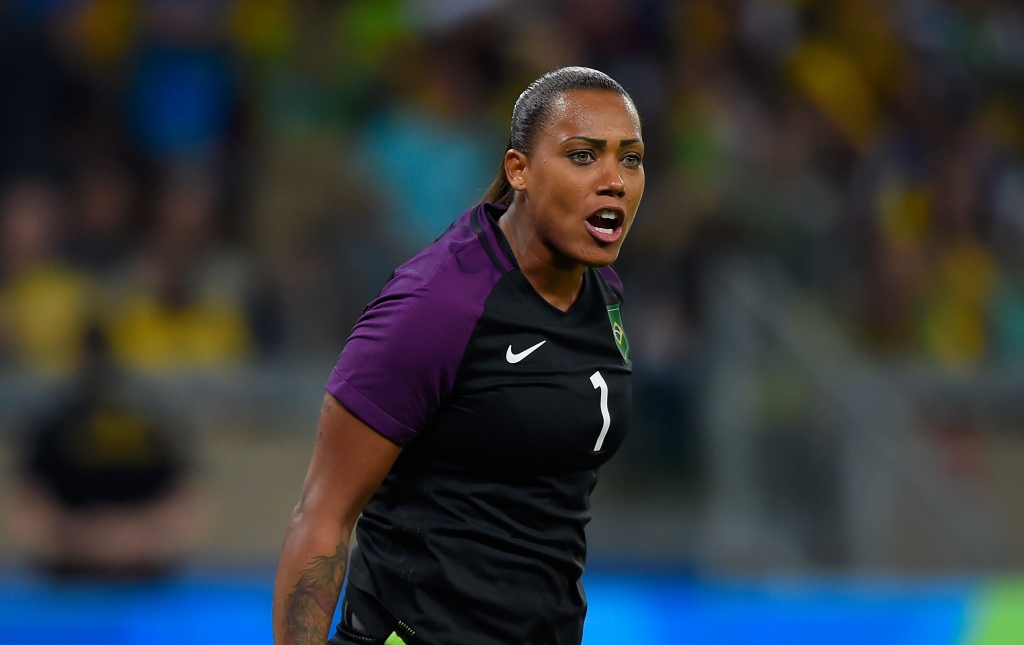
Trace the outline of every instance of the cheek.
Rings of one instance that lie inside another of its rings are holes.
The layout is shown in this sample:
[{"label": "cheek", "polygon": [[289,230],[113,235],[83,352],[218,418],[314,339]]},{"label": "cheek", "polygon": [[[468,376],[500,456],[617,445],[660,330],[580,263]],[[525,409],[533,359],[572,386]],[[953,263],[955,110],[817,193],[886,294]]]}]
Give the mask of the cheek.
[{"label": "cheek", "polygon": [[580,177],[576,176],[553,164],[543,169],[543,180],[535,183],[533,193],[534,201],[542,220],[542,228],[551,233],[557,234],[558,231],[570,228],[575,220],[579,219],[581,204],[586,192],[585,184]]},{"label": "cheek", "polygon": [[581,173],[574,173],[563,164],[555,162],[547,162],[541,168],[534,181],[537,191],[547,205],[554,205],[574,201],[582,183]]},{"label": "cheek", "polygon": [[636,172],[630,173],[625,177],[627,196],[632,204],[638,204],[644,191],[646,181],[645,172],[642,166]]},{"label": "cheek", "polygon": [[632,224],[641,201],[645,186],[645,178],[642,172],[636,178],[631,181],[627,187],[628,202],[629,220],[627,223],[627,230]]}]

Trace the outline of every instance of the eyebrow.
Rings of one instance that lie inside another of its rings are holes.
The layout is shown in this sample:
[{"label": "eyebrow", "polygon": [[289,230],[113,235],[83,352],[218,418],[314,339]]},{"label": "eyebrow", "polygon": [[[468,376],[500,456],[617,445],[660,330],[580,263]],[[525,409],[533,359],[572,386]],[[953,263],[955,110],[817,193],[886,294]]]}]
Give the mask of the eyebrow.
[{"label": "eyebrow", "polygon": [[[563,143],[572,140],[581,140],[589,143],[597,147],[602,148],[606,147],[608,143],[608,140],[594,138],[583,136],[571,136],[563,140]],[[642,142],[642,139],[638,138],[634,138],[632,139],[627,139],[619,141],[619,147],[624,147],[633,144]]]}]

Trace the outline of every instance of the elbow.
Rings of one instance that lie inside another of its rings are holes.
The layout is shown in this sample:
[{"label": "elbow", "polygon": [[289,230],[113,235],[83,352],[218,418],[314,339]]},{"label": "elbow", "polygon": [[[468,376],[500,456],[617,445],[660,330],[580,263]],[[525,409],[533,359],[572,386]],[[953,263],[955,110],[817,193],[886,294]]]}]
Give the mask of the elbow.
[{"label": "elbow", "polygon": [[330,510],[319,508],[303,499],[296,504],[291,513],[289,523],[289,531],[313,532],[318,533],[324,531],[341,533],[346,539],[353,528],[358,512],[350,519],[350,514],[341,509]]},{"label": "elbow", "polygon": [[304,523],[304,519],[306,516],[306,508],[302,501],[301,501],[292,508],[289,520],[289,528],[293,529],[299,527]]}]

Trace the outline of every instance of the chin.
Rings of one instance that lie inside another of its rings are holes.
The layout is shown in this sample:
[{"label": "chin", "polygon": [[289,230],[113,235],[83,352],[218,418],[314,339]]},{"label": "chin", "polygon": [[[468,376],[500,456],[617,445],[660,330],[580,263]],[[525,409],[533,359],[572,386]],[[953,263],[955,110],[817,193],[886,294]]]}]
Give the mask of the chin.
[{"label": "chin", "polygon": [[583,239],[578,237],[566,244],[551,244],[549,248],[553,251],[558,258],[557,262],[565,268],[582,265],[588,268],[599,268],[608,266],[615,262],[620,252],[622,242],[621,238],[612,243],[606,244],[600,243],[588,235]]},{"label": "chin", "polygon": [[599,268],[611,265],[618,257],[621,245],[616,245],[613,247],[609,247],[598,250],[594,252],[587,253],[585,257],[579,258],[580,263],[589,268]]}]

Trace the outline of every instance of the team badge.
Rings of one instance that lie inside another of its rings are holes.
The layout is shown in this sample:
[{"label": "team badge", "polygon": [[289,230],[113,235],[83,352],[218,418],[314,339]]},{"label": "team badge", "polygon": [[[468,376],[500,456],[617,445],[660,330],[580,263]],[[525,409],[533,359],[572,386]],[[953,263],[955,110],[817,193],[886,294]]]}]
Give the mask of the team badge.
[{"label": "team badge", "polygon": [[624,360],[628,360],[629,343],[621,319],[620,305],[616,304],[607,306],[608,315],[611,323],[613,337],[617,347]]}]

